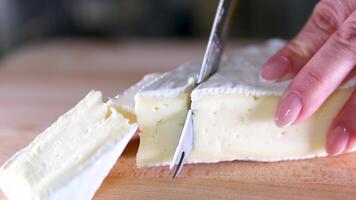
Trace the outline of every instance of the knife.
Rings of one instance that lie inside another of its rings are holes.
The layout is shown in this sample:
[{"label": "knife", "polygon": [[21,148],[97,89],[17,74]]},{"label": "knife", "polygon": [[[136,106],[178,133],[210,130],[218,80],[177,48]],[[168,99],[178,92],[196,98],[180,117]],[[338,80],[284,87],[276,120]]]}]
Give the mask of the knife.
[{"label": "knife", "polygon": [[[207,47],[204,56],[198,79],[194,87],[196,87],[200,84],[205,81],[218,70],[219,64],[223,51],[224,44],[224,40],[227,34],[231,21],[234,12],[237,7],[238,0],[220,0],[218,6],[214,21],[210,35]],[[177,176],[186,162],[188,158],[193,147],[194,132],[193,125],[192,115],[193,115],[190,105],[180,139],[177,146],[174,154],[173,159],[170,164],[170,169],[173,169],[174,165],[178,164],[173,175],[173,179]]]}]

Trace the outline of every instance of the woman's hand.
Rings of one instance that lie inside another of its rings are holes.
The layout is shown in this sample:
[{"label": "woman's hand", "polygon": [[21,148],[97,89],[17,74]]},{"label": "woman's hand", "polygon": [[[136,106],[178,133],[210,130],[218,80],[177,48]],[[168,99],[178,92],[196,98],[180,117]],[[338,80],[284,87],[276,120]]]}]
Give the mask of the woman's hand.
[{"label": "woman's hand", "polygon": [[[335,91],[342,82],[356,74],[355,66],[356,64],[356,0],[322,0],[316,6],[310,18],[301,31],[296,37],[269,59],[263,68],[261,74],[262,78],[271,81],[278,81],[290,77],[294,78],[282,97],[277,110],[275,120],[278,126],[283,127],[288,126],[296,122],[301,121],[309,117],[318,109],[331,93]],[[353,94],[335,119],[329,131],[326,148],[328,154],[333,155],[337,155],[350,150],[356,146],[356,90]]]}]

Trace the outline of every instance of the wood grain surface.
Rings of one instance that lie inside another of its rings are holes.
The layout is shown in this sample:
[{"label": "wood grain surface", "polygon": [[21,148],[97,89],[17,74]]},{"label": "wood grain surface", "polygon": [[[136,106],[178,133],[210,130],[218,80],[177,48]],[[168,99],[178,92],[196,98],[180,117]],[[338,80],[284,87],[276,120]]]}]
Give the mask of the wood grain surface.
[{"label": "wood grain surface", "polygon": [[[136,82],[146,73],[169,70],[184,62],[191,60],[200,60],[203,53],[204,43],[191,41],[149,41],[103,42],[79,40],[58,40],[35,44],[31,44],[13,51],[3,57],[0,66],[0,165],[17,151],[24,147],[38,134],[79,101],[91,89],[102,90],[105,96],[113,96]],[[316,159],[300,161],[290,161],[271,163],[241,162],[237,161],[214,164],[195,164],[185,166],[180,176],[176,179],[172,180],[170,171],[165,167],[135,169],[135,156],[138,146],[139,140],[136,136],[130,143],[96,194],[95,199],[99,200],[122,199],[237,199],[356,199],[356,154],[349,154],[337,157]],[[229,48],[235,48],[240,43],[232,43]],[[0,192],[0,200],[6,199]]]}]

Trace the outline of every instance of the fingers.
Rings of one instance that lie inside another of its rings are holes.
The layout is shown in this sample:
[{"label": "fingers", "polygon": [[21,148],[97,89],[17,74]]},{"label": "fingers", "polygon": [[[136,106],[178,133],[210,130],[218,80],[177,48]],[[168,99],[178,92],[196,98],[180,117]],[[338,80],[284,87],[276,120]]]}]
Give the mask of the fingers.
[{"label": "fingers", "polygon": [[278,107],[276,114],[276,124],[281,127],[288,126],[297,121],[303,120],[313,114],[325,100],[342,82],[352,70],[356,63],[356,12],[354,12],[320,49],[310,60],[297,75],[293,80],[287,89]]},{"label": "fingers", "polygon": [[327,139],[326,150],[329,155],[337,155],[351,150],[356,147],[356,89],[348,101],[341,110],[337,117],[335,119],[333,124],[330,129]]},{"label": "fingers", "polygon": [[299,34],[290,42],[267,61],[262,70],[261,77],[270,81],[277,81],[283,78],[287,74],[293,76],[299,72],[299,71],[308,61],[321,47],[328,39],[341,25],[356,8],[356,1],[352,0],[325,0],[319,2],[315,8],[309,20]]}]

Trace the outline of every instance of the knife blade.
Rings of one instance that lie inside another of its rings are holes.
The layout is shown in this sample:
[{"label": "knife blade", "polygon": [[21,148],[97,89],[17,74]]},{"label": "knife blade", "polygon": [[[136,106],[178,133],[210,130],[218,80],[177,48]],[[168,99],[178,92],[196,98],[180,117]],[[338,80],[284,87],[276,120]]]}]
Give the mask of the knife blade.
[{"label": "knife blade", "polygon": [[[196,83],[194,87],[198,86],[200,84],[205,81],[213,74],[218,70],[220,60],[223,52],[224,42],[235,10],[237,6],[238,0],[220,0],[218,6],[208,43],[204,56],[201,69]],[[189,107],[187,115],[181,135],[172,160],[170,164],[170,169],[174,169],[173,168],[176,163],[177,165],[176,169],[173,175],[173,178],[177,177],[183,166],[186,162],[188,157],[193,149],[194,139],[193,118],[193,113],[189,105]]]}]

